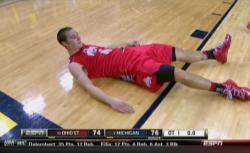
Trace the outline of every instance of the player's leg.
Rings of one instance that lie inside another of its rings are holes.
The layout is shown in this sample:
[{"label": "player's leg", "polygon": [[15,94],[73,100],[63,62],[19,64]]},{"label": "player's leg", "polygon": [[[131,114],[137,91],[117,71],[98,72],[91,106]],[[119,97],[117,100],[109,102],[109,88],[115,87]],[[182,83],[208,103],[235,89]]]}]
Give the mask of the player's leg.
[{"label": "player's leg", "polygon": [[183,84],[192,88],[194,88],[204,90],[210,90],[211,84],[212,82],[200,76],[193,74],[187,72],[183,70],[170,65],[161,65],[161,67],[159,69],[155,74],[157,77],[158,83],[161,83],[169,81],[175,81]]},{"label": "player's leg", "polygon": [[[181,69],[175,68],[174,73],[174,77],[175,81],[183,84],[189,87],[197,89],[206,90],[211,90],[211,91],[214,89],[211,89],[212,83],[213,82],[209,80],[204,78],[205,77],[200,76],[190,73],[187,72]],[[217,88],[218,88],[217,91],[222,91],[225,87],[222,85],[216,84]]]},{"label": "player's leg", "polygon": [[178,48],[175,48],[175,53],[176,59],[174,60],[182,61],[187,63],[191,63],[204,60],[207,60],[206,56],[201,52],[195,51],[189,51]]},{"label": "player's leg", "polygon": [[197,75],[189,73],[181,69],[176,68],[170,65],[162,65],[159,69],[155,74],[157,78],[158,83],[162,83],[168,81],[175,81],[183,84],[189,87],[202,90],[206,90],[219,93],[228,96],[230,99],[237,98],[244,100],[250,100],[250,89],[248,88],[243,87],[239,87],[236,83],[231,80],[229,80],[224,83],[216,83]]},{"label": "player's leg", "polygon": [[228,49],[230,48],[231,40],[231,35],[227,34],[224,41],[221,45],[217,46],[216,48],[205,51],[197,52],[189,51],[185,51],[179,48],[175,48],[175,52],[176,60],[185,61],[183,62],[191,63],[204,60],[213,59],[214,59],[223,64],[226,63],[227,59]]},{"label": "player's leg", "polygon": [[250,100],[250,88],[244,87],[240,87],[232,80],[228,80],[224,83],[219,83],[213,82],[200,76],[186,72],[186,71],[179,69],[175,69],[175,79],[176,81],[181,83],[192,88],[198,89],[211,91],[219,93],[227,96],[229,99],[238,98],[245,101]]}]

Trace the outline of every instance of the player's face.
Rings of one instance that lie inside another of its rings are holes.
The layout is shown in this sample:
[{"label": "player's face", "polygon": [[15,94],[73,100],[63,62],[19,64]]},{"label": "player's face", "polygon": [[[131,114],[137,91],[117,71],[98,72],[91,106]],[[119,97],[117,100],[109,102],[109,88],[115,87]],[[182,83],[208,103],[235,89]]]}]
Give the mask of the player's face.
[{"label": "player's face", "polygon": [[79,32],[77,32],[73,29],[69,31],[67,33],[66,31],[67,41],[67,48],[76,49],[78,49],[82,47],[82,44],[81,39],[78,33]]}]

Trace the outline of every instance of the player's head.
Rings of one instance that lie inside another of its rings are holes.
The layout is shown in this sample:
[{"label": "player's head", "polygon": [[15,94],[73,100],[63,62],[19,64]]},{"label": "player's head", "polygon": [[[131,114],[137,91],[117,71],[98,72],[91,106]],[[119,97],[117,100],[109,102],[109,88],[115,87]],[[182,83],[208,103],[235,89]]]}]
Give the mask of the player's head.
[{"label": "player's head", "polygon": [[60,29],[57,34],[57,38],[58,42],[68,50],[77,50],[81,48],[82,47],[82,43],[77,31],[76,31],[71,27],[65,27],[61,29]]}]

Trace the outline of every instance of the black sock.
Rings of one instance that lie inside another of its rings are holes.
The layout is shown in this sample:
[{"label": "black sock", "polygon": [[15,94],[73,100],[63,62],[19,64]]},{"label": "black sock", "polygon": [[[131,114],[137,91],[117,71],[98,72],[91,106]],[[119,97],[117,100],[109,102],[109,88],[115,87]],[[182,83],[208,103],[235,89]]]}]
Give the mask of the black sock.
[{"label": "black sock", "polygon": [[218,93],[222,93],[226,87],[222,84],[217,83],[213,82],[211,84],[210,91],[213,91]]},{"label": "black sock", "polygon": [[211,50],[204,51],[204,52],[207,57],[207,59],[216,59],[216,57],[214,55],[214,50],[216,49],[209,49]]},{"label": "black sock", "polygon": [[218,93],[222,93],[226,87],[222,84],[218,84],[216,87],[216,92]]}]

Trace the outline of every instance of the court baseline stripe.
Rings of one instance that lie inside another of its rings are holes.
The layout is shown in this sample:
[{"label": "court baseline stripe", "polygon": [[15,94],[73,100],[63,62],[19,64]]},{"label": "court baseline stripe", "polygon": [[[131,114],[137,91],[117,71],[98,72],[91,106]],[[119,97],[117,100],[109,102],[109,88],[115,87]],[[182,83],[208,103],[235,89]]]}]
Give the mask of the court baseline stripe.
[{"label": "court baseline stripe", "polygon": [[[33,112],[31,112],[25,109],[25,105],[22,104],[3,92],[1,90],[0,93],[0,112],[11,119],[13,121],[18,125],[6,133],[1,137],[0,136],[0,140],[15,139],[20,139],[21,137],[20,132],[22,128],[54,128],[59,129],[63,128],[41,115],[37,113]],[[2,128],[1,126],[0,129]]]},{"label": "court baseline stripe", "polygon": [[13,4],[23,1],[24,0],[11,0],[13,1],[9,1],[0,3],[0,7],[2,7]]},{"label": "court baseline stripe", "polygon": [[[135,129],[141,128],[141,127],[147,120],[152,114],[156,109],[162,101],[168,94],[175,84],[177,82],[170,82],[167,86],[159,96],[153,103],[149,108],[137,122],[133,127]],[[235,0],[228,10],[226,12],[209,33],[206,38],[205,38],[197,49],[197,51],[201,51],[201,50],[205,45],[216,30],[221,24],[225,18],[231,10],[234,7],[238,0]],[[183,67],[182,68],[183,70],[187,70],[187,69],[190,65],[190,63],[185,63]]]}]

